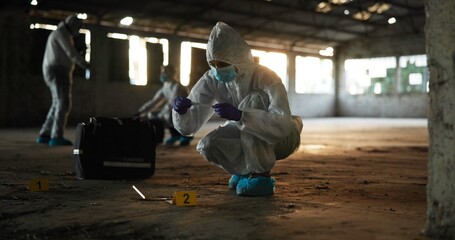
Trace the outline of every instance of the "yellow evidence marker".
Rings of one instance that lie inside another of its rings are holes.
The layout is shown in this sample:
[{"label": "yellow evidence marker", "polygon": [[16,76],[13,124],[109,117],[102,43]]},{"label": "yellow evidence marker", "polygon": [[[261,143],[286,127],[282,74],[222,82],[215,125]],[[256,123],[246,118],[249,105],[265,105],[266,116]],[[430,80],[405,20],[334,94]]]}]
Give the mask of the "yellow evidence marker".
[{"label": "yellow evidence marker", "polygon": [[33,192],[38,191],[48,191],[49,189],[49,183],[48,179],[31,179],[29,182],[29,190]]},{"label": "yellow evidence marker", "polygon": [[188,192],[182,191],[178,191],[174,193],[172,201],[172,204],[179,206],[192,206],[197,205],[197,203],[196,192],[192,191]]}]

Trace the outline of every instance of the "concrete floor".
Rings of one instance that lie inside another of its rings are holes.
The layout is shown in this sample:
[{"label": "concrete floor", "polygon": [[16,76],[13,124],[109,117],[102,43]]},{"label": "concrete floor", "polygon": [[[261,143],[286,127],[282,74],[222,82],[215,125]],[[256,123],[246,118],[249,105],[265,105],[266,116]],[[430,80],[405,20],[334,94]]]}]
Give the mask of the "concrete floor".
[{"label": "concrete floor", "polygon": [[[147,180],[75,180],[72,163],[72,147],[51,148],[33,142],[39,129],[0,129],[0,228],[2,239],[401,239],[426,239],[421,233],[426,221],[426,196],[428,141],[427,123],[426,119],[384,119],[329,118],[325,119],[304,119],[301,148],[287,159],[278,162],[271,173],[277,181],[276,193],[273,197],[250,198],[239,197],[227,189],[228,174],[204,160],[195,150],[196,141],[220,123],[212,122],[195,135],[196,139],[189,147],[157,147],[156,174]],[[191,207],[178,207],[163,201],[142,201],[130,186],[136,185],[148,197],[171,197],[175,191],[197,191],[198,205]],[[50,191],[30,192],[27,188],[29,179],[44,178],[49,180]],[[74,126],[69,126],[66,135],[69,139],[74,139]]]}]

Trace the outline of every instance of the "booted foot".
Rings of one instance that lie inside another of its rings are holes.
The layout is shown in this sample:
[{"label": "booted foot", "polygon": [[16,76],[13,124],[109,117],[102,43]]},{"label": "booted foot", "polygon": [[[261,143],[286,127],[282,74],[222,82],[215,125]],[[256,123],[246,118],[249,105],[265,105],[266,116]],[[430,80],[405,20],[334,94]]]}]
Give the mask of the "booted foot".
[{"label": "booted foot", "polygon": [[46,135],[40,135],[37,139],[36,137],[36,142],[39,143],[41,143],[48,144],[48,143],[50,140],[50,136]]},{"label": "booted foot", "polygon": [[257,177],[245,178],[241,179],[238,183],[236,189],[236,193],[240,196],[260,196],[273,195],[275,189],[276,181],[276,180],[270,177],[258,176]]},{"label": "booted foot", "polygon": [[236,189],[238,182],[242,179],[247,178],[251,175],[248,174],[246,175],[232,175],[231,178],[230,177],[228,184],[229,182],[229,189]]},{"label": "booted foot", "polygon": [[191,143],[189,142],[194,138],[190,137],[180,137],[180,146],[187,146]]},{"label": "booted foot", "polygon": [[68,146],[72,145],[72,142],[62,137],[58,138],[54,138],[50,139],[50,141],[48,143],[49,146]]},{"label": "booted foot", "polygon": [[173,136],[169,138],[165,141],[165,145],[172,145],[180,139],[180,136]]}]

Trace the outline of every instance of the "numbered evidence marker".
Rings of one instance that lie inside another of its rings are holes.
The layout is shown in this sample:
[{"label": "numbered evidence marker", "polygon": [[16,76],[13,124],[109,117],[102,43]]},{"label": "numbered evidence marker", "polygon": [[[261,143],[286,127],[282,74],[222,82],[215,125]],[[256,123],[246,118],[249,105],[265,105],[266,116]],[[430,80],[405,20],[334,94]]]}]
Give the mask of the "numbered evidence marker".
[{"label": "numbered evidence marker", "polygon": [[49,189],[49,184],[48,179],[31,179],[29,182],[29,190],[34,192],[35,191],[48,191]]},{"label": "numbered evidence marker", "polygon": [[172,204],[179,206],[192,206],[197,205],[196,191],[195,193],[194,191],[188,192],[182,191],[179,191],[175,192],[172,200]]}]

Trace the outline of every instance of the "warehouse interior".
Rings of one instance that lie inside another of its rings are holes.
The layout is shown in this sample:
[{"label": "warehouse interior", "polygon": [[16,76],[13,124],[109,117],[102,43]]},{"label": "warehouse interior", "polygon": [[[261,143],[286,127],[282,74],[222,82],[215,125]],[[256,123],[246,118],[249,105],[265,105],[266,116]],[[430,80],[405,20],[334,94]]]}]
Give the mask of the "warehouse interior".
[{"label": "warehouse interior", "polygon": [[[229,1],[181,0],[143,0],[125,1],[89,0],[69,1],[47,0],[22,0],[2,3],[0,11],[0,162],[0,206],[0,228],[9,239],[281,239],[455,239],[455,176],[454,172],[455,110],[455,5],[454,1],[418,0],[239,0]],[[72,107],[65,135],[73,140],[76,125],[94,116],[129,117],[161,87],[159,72],[163,64],[177,67],[181,83],[190,89],[209,67],[204,53],[211,28],[220,20],[238,31],[251,47],[255,61],[275,71],[281,78],[286,88],[292,114],[301,117],[304,124],[299,151],[279,162],[271,173],[278,181],[275,196],[265,198],[242,198],[227,190],[228,175],[203,159],[195,149],[198,140],[222,121],[216,117],[202,130],[195,135],[195,141],[188,147],[156,147],[156,175],[144,180],[76,180],[74,176],[72,147],[51,148],[34,142],[51,103],[50,93],[44,82],[41,67],[47,38],[60,21],[75,13],[85,22],[80,36],[74,39],[76,47],[90,64],[90,72],[76,67],[72,92]],[[194,190],[198,195],[198,206],[180,208],[162,201],[181,189]],[[49,178],[50,190],[45,192],[30,192],[26,187],[31,178]],[[130,186],[135,185],[155,201],[142,201]]]}]

